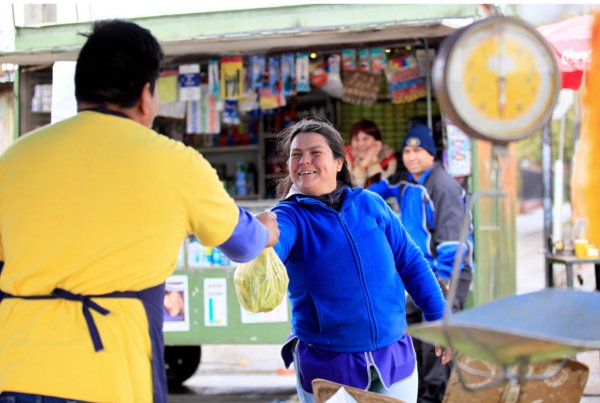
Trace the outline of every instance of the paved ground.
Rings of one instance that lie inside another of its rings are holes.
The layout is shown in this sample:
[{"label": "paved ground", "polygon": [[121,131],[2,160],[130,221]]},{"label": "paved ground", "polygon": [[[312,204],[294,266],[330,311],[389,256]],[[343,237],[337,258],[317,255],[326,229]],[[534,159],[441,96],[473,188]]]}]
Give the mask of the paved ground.
[{"label": "paved ground", "polygon": [[[215,346],[204,345],[203,350],[203,358],[199,371],[185,383],[185,388],[169,399],[173,402],[184,403],[193,401],[212,402],[296,402],[293,372],[284,370],[279,355],[279,346],[266,345],[238,346],[223,345]],[[538,209],[528,214],[519,216],[517,223],[517,286],[519,294],[539,290],[545,287],[541,231],[543,219],[542,211]],[[578,355],[578,359],[590,367],[590,376],[582,403],[600,403],[600,353],[593,352]],[[576,274],[580,274],[584,285],[577,283],[575,287],[591,291],[594,287],[593,268],[583,266],[576,269]],[[555,269],[555,285],[563,288],[566,284],[564,272]],[[569,212],[567,208],[564,215],[568,217]]]}]

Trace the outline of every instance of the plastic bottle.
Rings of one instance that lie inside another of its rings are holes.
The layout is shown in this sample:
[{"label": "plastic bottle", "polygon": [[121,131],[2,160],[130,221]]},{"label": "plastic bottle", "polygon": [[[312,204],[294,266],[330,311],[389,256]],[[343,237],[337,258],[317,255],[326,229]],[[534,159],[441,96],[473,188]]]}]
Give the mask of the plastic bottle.
[{"label": "plastic bottle", "polygon": [[236,196],[247,196],[246,173],[247,168],[245,163],[237,161],[236,166],[235,183],[236,191]]},{"label": "plastic bottle", "polygon": [[222,254],[220,250],[216,248],[213,248],[212,251],[212,264],[216,266],[221,266],[222,264]]},{"label": "plastic bottle", "polygon": [[196,268],[203,267],[204,263],[204,255],[203,246],[199,243],[197,239],[193,238],[187,241],[187,266],[190,268]]}]

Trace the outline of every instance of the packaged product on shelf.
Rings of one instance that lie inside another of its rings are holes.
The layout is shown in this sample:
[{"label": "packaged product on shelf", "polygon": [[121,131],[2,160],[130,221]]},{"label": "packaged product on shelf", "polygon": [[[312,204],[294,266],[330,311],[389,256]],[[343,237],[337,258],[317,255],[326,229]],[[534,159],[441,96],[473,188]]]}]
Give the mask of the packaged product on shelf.
[{"label": "packaged product on shelf", "polygon": [[[200,244],[198,240],[194,238],[190,239],[188,237],[187,246],[187,267],[191,268],[195,268],[210,267],[212,258],[207,258],[206,252],[204,246]],[[212,250],[211,253],[212,256]]]},{"label": "packaged product on shelf", "polygon": [[246,163],[238,161],[236,164],[235,184],[236,190],[236,194],[239,196],[246,196],[247,194],[246,173],[248,168]]},{"label": "packaged product on shelf", "polygon": [[212,262],[214,266],[228,266],[232,263],[231,262],[218,248],[212,248]]}]

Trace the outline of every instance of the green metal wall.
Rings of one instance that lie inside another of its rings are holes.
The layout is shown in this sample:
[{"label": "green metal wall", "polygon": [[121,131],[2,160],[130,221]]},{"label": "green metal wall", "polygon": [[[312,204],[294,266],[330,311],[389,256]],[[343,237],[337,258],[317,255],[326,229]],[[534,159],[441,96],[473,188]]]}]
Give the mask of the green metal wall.
[{"label": "green metal wall", "polygon": [[[286,298],[286,303],[288,307],[287,321],[270,323],[242,323],[241,307],[238,302],[233,281],[234,267],[221,267],[217,268],[195,269],[182,268],[175,271],[174,275],[186,275],[188,279],[190,331],[165,331],[165,344],[170,345],[225,344],[283,344],[290,331],[289,317],[290,319],[289,304]],[[203,290],[204,279],[226,279],[227,326],[207,326],[205,319],[205,296]]]}]

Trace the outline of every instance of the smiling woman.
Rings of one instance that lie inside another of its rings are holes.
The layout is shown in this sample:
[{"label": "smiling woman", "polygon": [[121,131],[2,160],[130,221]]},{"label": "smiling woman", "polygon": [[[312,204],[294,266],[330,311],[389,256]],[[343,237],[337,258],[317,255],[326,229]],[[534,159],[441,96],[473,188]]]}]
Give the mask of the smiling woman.
[{"label": "smiling woman", "polygon": [[[407,402],[417,402],[417,375],[412,340],[406,334],[405,289],[423,309],[426,320],[442,318],[445,305],[440,287],[422,254],[408,236],[398,218],[382,198],[374,193],[353,186],[341,135],[328,122],[306,119],[283,132],[282,155],[287,159],[289,175],[279,183],[278,193],[282,200],[274,207],[281,236],[274,248],[286,268],[289,277],[288,294],[292,309],[292,333],[281,352],[287,367],[295,361],[298,393],[302,402],[314,402],[311,380],[320,378],[350,386],[398,397]],[[448,350],[442,361],[448,362],[452,355]]]},{"label": "smiling woman", "polygon": [[302,133],[294,138],[291,145],[292,149],[291,157],[288,162],[288,168],[293,182],[299,191],[311,196],[319,196],[323,194],[329,193],[335,189],[337,182],[336,178],[341,169],[344,162],[342,158],[334,158],[333,154],[324,137],[317,133]]},{"label": "smiling woman", "polygon": [[310,196],[321,196],[333,192],[339,184],[347,186],[353,185],[344,150],[344,143],[340,135],[330,124],[316,120],[308,119],[299,122],[291,128],[283,132],[284,139],[281,145],[281,155],[286,156],[289,175],[280,182],[277,189],[278,197],[285,198],[292,189]]},{"label": "smiling woman", "polygon": [[356,185],[363,187],[367,187],[380,180],[388,178],[396,172],[397,162],[394,150],[390,147],[382,142],[382,137],[381,132],[375,122],[365,119],[361,119],[353,124],[350,130],[351,143],[345,149],[346,154],[351,172]]}]

